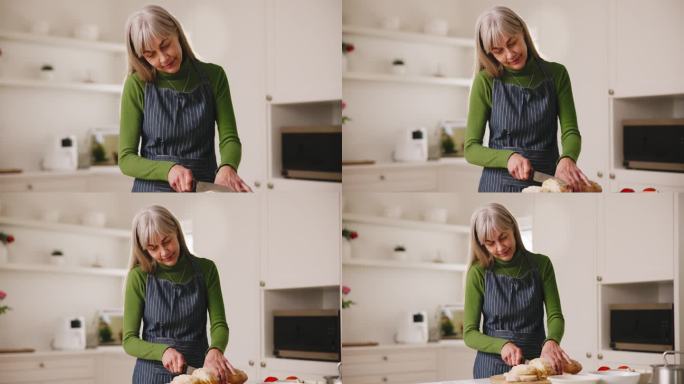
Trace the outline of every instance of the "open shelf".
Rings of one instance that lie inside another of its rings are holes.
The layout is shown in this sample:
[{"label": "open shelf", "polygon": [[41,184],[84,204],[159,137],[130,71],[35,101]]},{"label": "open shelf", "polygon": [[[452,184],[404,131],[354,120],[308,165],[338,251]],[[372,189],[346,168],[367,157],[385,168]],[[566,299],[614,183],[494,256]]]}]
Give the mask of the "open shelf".
[{"label": "open shelf", "polygon": [[345,25],[342,29],[343,34],[373,37],[406,42],[443,45],[447,45],[459,47],[474,48],[475,45],[473,39],[448,36],[441,36],[422,33],[400,31],[349,25]]},{"label": "open shelf", "polygon": [[29,79],[20,79],[2,78],[0,81],[0,86],[13,87],[39,88],[48,89],[59,90],[78,91],[95,92],[115,94],[121,94],[123,89],[123,84],[109,84],[87,83],[82,83],[74,82],[70,83],[64,82],[58,82]]},{"label": "open shelf", "polygon": [[5,264],[0,264],[0,270],[14,271],[35,272],[71,274],[120,277],[125,277],[129,271],[125,269],[111,268],[82,267],[72,266],[61,266],[51,265],[33,264],[11,263],[7,263]]},{"label": "open shelf", "polygon": [[0,31],[0,39],[12,40],[16,41],[54,46],[62,46],[66,47],[93,50],[98,50],[116,53],[125,53],[126,49],[124,44],[99,41],[91,41],[73,38],[34,34],[8,31]]},{"label": "open shelf", "polygon": [[392,260],[388,259],[352,258],[353,259],[343,260],[343,266],[356,266],[371,267],[390,268],[415,269],[428,270],[461,272],[467,271],[467,264],[447,263],[421,262],[406,261]]},{"label": "open shelf", "polygon": [[348,213],[343,214],[343,221],[358,223],[378,225],[425,231],[433,231],[450,232],[468,234],[470,230],[468,225],[461,225],[434,223],[422,221],[412,220],[394,219],[376,216]]},{"label": "open shelf", "polygon": [[469,88],[472,83],[472,79],[466,78],[457,78],[426,76],[404,75],[399,75],[376,73],[350,72],[346,72],[342,75],[344,80],[370,81],[385,82],[407,83],[414,84],[437,85],[451,86]]},{"label": "open shelf", "polygon": [[29,228],[61,232],[67,232],[87,235],[113,237],[124,239],[129,239],[131,235],[130,231],[126,229],[120,229],[70,224],[43,221],[8,217],[0,217],[0,225],[4,225],[11,226]]}]

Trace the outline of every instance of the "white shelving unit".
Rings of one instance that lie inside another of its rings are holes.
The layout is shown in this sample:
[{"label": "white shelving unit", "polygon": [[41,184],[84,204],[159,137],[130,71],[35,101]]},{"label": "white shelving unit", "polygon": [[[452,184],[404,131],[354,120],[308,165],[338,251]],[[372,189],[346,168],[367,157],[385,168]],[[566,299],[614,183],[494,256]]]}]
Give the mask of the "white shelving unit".
[{"label": "white shelving unit", "polygon": [[393,260],[353,258],[348,260],[343,260],[343,265],[348,266],[376,267],[387,268],[421,269],[424,270],[450,271],[459,272],[464,272],[468,269],[466,264],[448,263],[413,262]]},{"label": "white shelving unit", "polygon": [[114,94],[121,94],[123,89],[123,84],[109,84],[87,83],[74,83],[45,81],[29,79],[14,79],[4,78],[0,80],[0,86],[11,87],[18,87],[54,90],[83,91],[90,92],[96,92]]},{"label": "white shelving unit", "polygon": [[359,72],[347,72],[343,74],[343,79],[348,80],[373,81],[406,83],[432,85],[443,85],[469,88],[472,83],[472,79],[466,78],[431,77],[427,76],[404,76],[388,74],[363,73]]},{"label": "white shelving unit", "polygon": [[343,214],[343,221],[350,222],[379,225],[409,229],[428,231],[452,232],[456,233],[469,234],[469,227],[464,225],[445,224],[414,220],[394,219],[375,216],[347,213]]},{"label": "white shelving unit", "polygon": [[45,45],[84,49],[91,50],[98,50],[116,53],[125,53],[126,49],[124,44],[120,44],[100,41],[91,41],[72,38],[46,35],[41,35],[26,33],[7,31],[0,31],[0,39],[11,40],[15,41]]},{"label": "white shelving unit", "polygon": [[124,277],[129,273],[126,269],[110,268],[81,267],[73,266],[61,266],[36,264],[14,263],[8,263],[6,264],[0,264],[0,270],[12,271],[35,272],[53,273],[72,274],[101,276]]},{"label": "white shelving unit", "polygon": [[88,235],[113,237],[123,239],[131,238],[130,230],[110,228],[102,228],[80,225],[68,224],[16,218],[6,217],[0,217],[0,225],[4,225],[53,231],[74,233]]},{"label": "white shelving unit", "polygon": [[474,43],[473,39],[448,36],[442,36],[419,33],[371,28],[359,26],[345,25],[342,30],[343,34],[364,36],[381,38],[406,42],[411,42],[427,44],[448,45],[453,46],[466,47],[470,48],[474,47]]}]

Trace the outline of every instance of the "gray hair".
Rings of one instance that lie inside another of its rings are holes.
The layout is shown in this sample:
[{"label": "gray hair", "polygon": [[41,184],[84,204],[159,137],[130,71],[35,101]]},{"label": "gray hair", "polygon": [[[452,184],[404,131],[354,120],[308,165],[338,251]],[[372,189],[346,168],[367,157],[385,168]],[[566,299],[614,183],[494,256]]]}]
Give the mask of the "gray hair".
[{"label": "gray hair", "polygon": [[512,230],[516,241],[516,250],[526,250],[521,237],[518,224],[513,216],[503,205],[496,203],[490,203],[474,212],[471,218],[471,264],[479,263],[483,268],[488,268],[492,265],[494,257],[488,252],[484,244],[486,239],[491,239],[494,232],[500,232],[508,230]]},{"label": "gray hair", "polygon": [[476,48],[475,67],[475,76],[484,68],[492,77],[500,77],[503,72],[503,67],[491,53],[492,46],[504,40],[506,36],[511,36],[522,33],[527,46],[528,54],[535,58],[541,58],[533,42],[527,26],[520,16],[510,9],[502,6],[496,6],[481,14],[476,23],[476,33],[475,44]]},{"label": "gray hair", "polygon": [[196,56],[190,45],[181,25],[177,19],[162,7],[155,5],[149,5],[130,15],[126,24],[126,43],[128,55],[128,74],[138,73],[142,80],[149,82],[154,80],[156,75],[156,70],[147,62],[143,56],[143,52],[147,49],[151,48],[149,43],[154,39],[160,39],[172,36],[177,36],[182,50],[183,55],[195,60]]}]

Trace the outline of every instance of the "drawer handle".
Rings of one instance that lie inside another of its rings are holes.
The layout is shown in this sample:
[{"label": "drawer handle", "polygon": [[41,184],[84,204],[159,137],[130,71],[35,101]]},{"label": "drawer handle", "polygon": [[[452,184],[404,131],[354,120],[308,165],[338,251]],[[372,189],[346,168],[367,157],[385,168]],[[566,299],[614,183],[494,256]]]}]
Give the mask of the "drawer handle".
[{"label": "drawer handle", "polygon": [[39,365],[40,368],[44,368],[45,366],[44,362],[40,362]]},{"label": "drawer handle", "polygon": [[383,361],[388,361],[388,356],[384,356],[382,357]]},{"label": "drawer handle", "polygon": [[388,380],[387,377],[382,377],[382,381],[385,382],[389,381]]}]

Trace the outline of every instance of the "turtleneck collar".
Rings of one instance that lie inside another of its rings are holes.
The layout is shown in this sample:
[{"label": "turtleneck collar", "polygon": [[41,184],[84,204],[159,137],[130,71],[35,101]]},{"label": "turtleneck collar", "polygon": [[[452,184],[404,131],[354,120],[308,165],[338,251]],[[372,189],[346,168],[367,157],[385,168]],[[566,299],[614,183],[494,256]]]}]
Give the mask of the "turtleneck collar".
[{"label": "turtleneck collar", "polygon": [[157,70],[156,73],[160,79],[171,80],[183,79],[187,77],[191,64],[189,58],[185,55],[184,55],[180,68],[176,73],[166,73],[162,71]]},{"label": "turtleneck collar", "polygon": [[176,272],[181,271],[185,268],[189,261],[189,259],[181,250],[179,257],[179,258],[176,264],[172,266],[167,266],[163,264],[159,263],[157,263],[157,267],[159,271],[168,272]]},{"label": "turtleneck collar", "polygon": [[535,60],[532,55],[528,53],[528,55],[527,60],[524,67],[520,70],[514,70],[506,68],[504,68],[505,73],[510,74],[516,76],[523,76],[531,74],[534,71],[535,65],[533,65]]},{"label": "turtleneck collar", "polygon": [[512,258],[508,261],[504,261],[499,259],[495,257],[494,258],[495,265],[501,267],[510,267],[519,265],[522,259],[523,259],[521,250],[518,246]]}]

